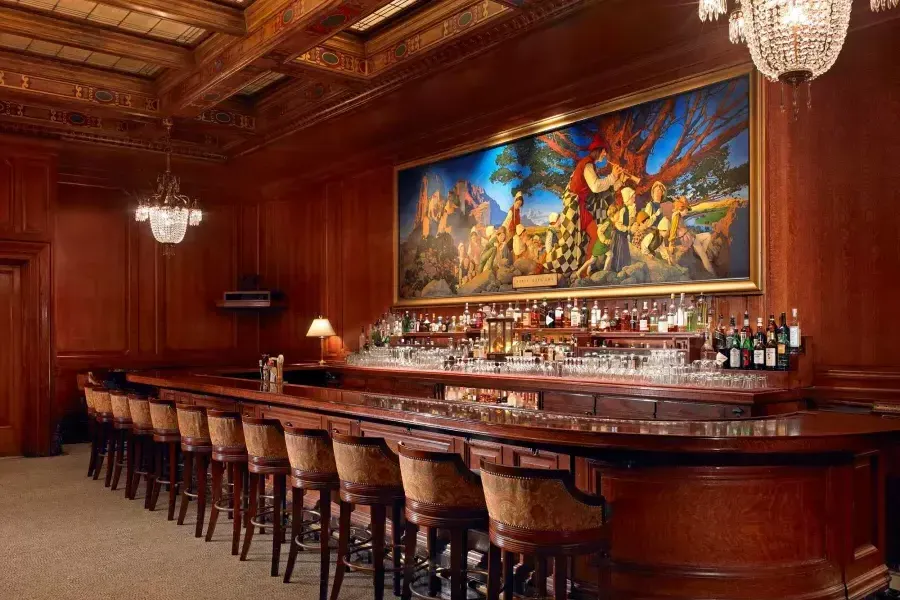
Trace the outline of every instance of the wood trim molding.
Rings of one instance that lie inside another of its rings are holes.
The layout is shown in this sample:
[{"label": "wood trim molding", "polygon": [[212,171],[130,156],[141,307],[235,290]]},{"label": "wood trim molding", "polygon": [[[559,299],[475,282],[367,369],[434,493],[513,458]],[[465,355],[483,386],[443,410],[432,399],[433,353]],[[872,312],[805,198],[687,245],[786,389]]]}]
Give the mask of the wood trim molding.
[{"label": "wood trim molding", "polygon": [[243,12],[239,9],[222,5],[192,0],[104,0],[104,4],[123,8],[168,19],[207,30],[240,37],[246,33],[246,26]]}]

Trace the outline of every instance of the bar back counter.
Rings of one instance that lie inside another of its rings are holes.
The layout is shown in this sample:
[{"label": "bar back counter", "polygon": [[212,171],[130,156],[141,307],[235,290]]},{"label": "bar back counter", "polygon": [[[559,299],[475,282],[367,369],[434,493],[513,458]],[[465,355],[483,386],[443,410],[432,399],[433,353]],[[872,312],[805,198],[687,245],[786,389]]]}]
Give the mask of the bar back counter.
[{"label": "bar back counter", "polygon": [[[733,390],[698,389],[451,373],[407,372],[335,365],[295,365],[287,370],[284,384],[261,384],[258,373],[246,370],[141,372],[128,374],[127,381],[175,402],[242,412],[245,416],[278,418],[286,425],[383,438],[395,449],[400,442],[412,448],[458,452],[473,470],[484,460],[508,465],[572,470],[582,491],[603,494],[611,506],[613,586],[614,598],[721,599],[826,599],[863,598],[888,586],[885,491],[900,439],[900,420],[882,416],[806,410],[799,389]],[[461,385],[538,392],[533,409],[446,399],[447,386]],[[575,563],[572,592],[592,592],[594,566],[585,560]]]}]

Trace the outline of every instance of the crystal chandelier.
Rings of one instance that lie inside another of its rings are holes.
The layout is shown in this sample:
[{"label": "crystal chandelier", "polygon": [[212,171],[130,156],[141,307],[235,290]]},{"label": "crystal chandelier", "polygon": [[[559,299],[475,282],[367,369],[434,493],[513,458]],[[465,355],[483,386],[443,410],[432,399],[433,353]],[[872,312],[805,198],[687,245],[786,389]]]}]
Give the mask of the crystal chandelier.
[{"label": "crystal chandelier", "polygon": [[202,220],[202,212],[199,208],[197,202],[180,193],[180,181],[171,171],[171,155],[172,151],[171,138],[172,119],[166,118],[163,122],[166,129],[165,140],[166,162],[166,171],[158,176],[156,192],[141,200],[135,212],[135,221],[144,222],[149,220],[153,236],[163,247],[163,255],[168,256],[174,255],[174,246],[184,239],[188,226],[198,226]]},{"label": "crystal chandelier", "polygon": [[[848,32],[852,0],[736,0],[734,9],[729,16],[729,38],[732,43],[747,43],[754,65],[769,80],[789,85],[793,91],[794,116],[798,116],[797,91],[800,85],[809,82],[829,70],[836,61]],[[714,20],[727,11],[727,0],[699,0],[699,14],[701,21]],[[871,9],[875,12],[900,6],[900,0],[870,0]]]}]

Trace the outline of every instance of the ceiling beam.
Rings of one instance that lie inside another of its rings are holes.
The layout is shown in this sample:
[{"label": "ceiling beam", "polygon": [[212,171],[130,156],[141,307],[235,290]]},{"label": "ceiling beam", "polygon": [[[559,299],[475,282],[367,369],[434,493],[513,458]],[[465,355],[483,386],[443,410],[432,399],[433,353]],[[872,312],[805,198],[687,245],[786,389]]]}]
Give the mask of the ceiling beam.
[{"label": "ceiling beam", "polygon": [[243,69],[290,38],[299,52],[312,48],[352,24],[362,16],[384,4],[389,0],[257,0],[248,11],[248,35],[234,42],[216,55],[214,59],[195,69],[190,76],[163,95],[163,107],[168,112],[189,116],[208,108],[228,97],[235,86],[227,81],[232,77],[240,74]]},{"label": "ceiling beam", "polygon": [[246,32],[246,26],[243,13],[240,9],[193,0],[103,0],[104,4],[115,6],[168,19],[207,30],[235,36],[243,36]]},{"label": "ceiling beam", "polygon": [[116,32],[54,18],[32,12],[14,9],[3,6],[0,10],[0,31],[16,34],[42,40],[144,61],[151,64],[182,69],[192,67],[194,58],[188,49],[175,45],[154,41],[123,33]]}]

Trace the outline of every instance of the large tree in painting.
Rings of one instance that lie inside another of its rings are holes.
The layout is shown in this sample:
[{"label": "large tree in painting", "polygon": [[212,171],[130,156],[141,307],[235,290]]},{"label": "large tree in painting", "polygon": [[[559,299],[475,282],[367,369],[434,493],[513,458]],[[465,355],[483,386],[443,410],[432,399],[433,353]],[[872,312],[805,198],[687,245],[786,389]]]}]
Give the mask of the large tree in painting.
[{"label": "large tree in painting", "polygon": [[[473,295],[511,290],[512,276],[556,272],[562,287],[625,286],[652,283],[749,277],[750,100],[749,77],[743,76],[578,122],[569,126],[454,159],[400,172],[401,298],[421,296]],[[441,272],[435,281],[434,259],[424,275],[422,258],[440,256]],[[414,202],[418,208],[405,211],[410,224],[404,225],[404,203]],[[428,210],[435,215],[429,227]],[[449,214],[456,225],[447,225]]]}]

